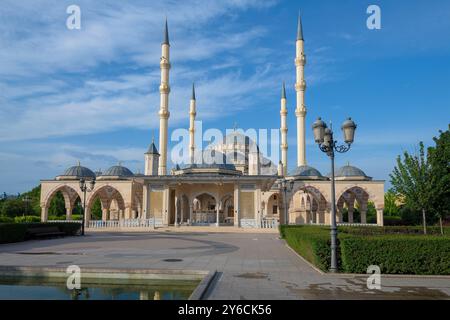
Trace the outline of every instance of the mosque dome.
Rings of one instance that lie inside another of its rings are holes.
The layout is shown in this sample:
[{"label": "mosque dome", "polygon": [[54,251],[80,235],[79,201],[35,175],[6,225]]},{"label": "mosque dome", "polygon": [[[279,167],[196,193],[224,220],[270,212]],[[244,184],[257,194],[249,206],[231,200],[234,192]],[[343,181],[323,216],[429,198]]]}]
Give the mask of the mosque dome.
[{"label": "mosque dome", "polygon": [[219,151],[212,149],[214,150],[205,150],[202,155],[203,155],[201,161],[196,161],[196,163],[186,165],[179,169],[181,173],[186,174],[193,174],[191,173],[200,174],[198,173],[207,174],[212,174],[216,173],[221,174],[221,173],[232,174],[241,174],[236,168],[234,164],[228,163],[226,155]]},{"label": "mosque dome", "polygon": [[[366,175],[363,170],[360,169],[354,166],[348,164],[346,165],[341,167],[336,170],[335,174],[335,178],[338,180],[367,180],[371,180],[372,178]],[[332,174],[328,174],[329,177]]]},{"label": "mosque dome", "polygon": [[65,170],[64,172],[61,176],[69,177],[74,178],[94,178],[96,177],[95,173],[88,168],[84,167],[79,164],[77,166],[73,166]]},{"label": "mosque dome", "polygon": [[102,175],[103,177],[106,176],[125,177],[131,177],[135,175],[127,168],[121,165],[115,165],[117,166],[113,166],[106,170]]},{"label": "mosque dome", "polygon": [[289,175],[290,176],[298,177],[303,178],[307,178],[312,179],[310,178],[322,179],[324,178],[320,172],[316,169],[310,166],[306,165],[301,165],[303,166],[299,166],[292,171]]}]

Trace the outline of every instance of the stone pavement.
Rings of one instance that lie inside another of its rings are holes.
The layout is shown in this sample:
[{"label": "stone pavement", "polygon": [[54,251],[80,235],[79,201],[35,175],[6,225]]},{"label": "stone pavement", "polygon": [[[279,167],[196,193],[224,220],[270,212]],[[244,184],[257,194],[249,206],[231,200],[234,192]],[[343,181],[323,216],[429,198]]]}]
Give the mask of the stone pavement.
[{"label": "stone pavement", "polygon": [[[279,239],[277,233],[269,232],[219,232],[213,227],[201,229],[166,229],[147,232],[90,232],[84,237],[73,237],[0,245],[0,265],[21,266],[51,266],[64,267],[73,264],[93,268],[168,269],[217,270],[218,274],[206,296],[210,299],[350,299],[450,299],[450,277],[390,276],[382,276],[382,290],[368,290],[366,284],[367,275],[333,275],[320,273],[298,256]],[[182,259],[176,262],[168,262],[164,259]]]}]

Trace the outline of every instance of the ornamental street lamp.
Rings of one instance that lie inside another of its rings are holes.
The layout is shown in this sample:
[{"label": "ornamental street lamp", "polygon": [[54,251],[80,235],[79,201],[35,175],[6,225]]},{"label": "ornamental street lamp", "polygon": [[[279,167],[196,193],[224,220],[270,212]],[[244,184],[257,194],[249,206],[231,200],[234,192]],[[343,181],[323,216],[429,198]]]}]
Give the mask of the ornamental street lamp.
[{"label": "ornamental street lamp", "polygon": [[31,203],[31,198],[27,195],[25,196],[24,196],[22,200],[25,204],[25,213],[24,211],[23,216],[27,215],[28,213],[28,208],[30,201]]},{"label": "ornamental street lamp", "polygon": [[341,128],[343,132],[345,145],[338,145],[333,136],[332,126],[330,121],[330,128],[327,127],[324,121],[323,122],[320,117],[313,123],[312,127],[315,141],[318,145],[320,150],[328,155],[331,160],[331,233],[330,231],[331,239],[331,261],[330,272],[337,272],[338,268],[337,263],[337,237],[336,214],[335,191],[334,160],[335,152],[344,153],[348,151],[354,140],[354,136],[356,125],[350,117],[343,123]]},{"label": "ornamental street lamp", "polygon": [[80,189],[83,193],[83,205],[82,224],[81,235],[83,235],[84,237],[85,231],[85,225],[86,201],[86,192],[92,192],[95,186],[95,176],[93,179],[89,181],[89,187],[87,184],[85,179],[83,178],[80,179],[79,182]]},{"label": "ornamental street lamp", "polygon": [[281,192],[282,190],[284,195],[283,199],[284,209],[284,223],[287,224],[288,224],[288,220],[287,201],[286,202],[287,194],[288,191],[291,192],[294,186],[294,180],[288,180],[284,178],[278,182],[278,186]]}]

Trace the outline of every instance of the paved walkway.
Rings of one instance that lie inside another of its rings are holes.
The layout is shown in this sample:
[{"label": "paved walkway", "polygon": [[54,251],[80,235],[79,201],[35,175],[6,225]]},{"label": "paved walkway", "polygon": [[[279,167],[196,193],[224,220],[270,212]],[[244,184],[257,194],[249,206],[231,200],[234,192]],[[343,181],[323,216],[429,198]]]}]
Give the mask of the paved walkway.
[{"label": "paved walkway", "polygon": [[[450,277],[402,277],[382,276],[382,290],[368,290],[366,286],[366,276],[321,274],[300,258],[279,239],[277,233],[259,232],[216,232],[213,228],[180,232],[167,230],[143,233],[119,232],[90,232],[84,237],[74,237],[0,245],[0,265],[29,266],[56,266],[63,267],[73,264],[88,267],[119,268],[216,270],[220,273],[208,294],[208,299],[397,299],[450,299]],[[182,259],[177,262],[167,262],[163,259]]]}]

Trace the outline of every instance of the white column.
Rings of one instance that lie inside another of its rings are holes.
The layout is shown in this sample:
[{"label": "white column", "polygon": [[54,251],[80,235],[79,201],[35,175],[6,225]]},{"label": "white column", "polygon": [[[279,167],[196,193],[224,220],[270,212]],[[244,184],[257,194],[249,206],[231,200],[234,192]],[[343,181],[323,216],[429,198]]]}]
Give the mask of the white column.
[{"label": "white column", "polygon": [[162,219],[163,217],[163,221],[162,223],[167,226],[169,225],[169,221],[170,203],[170,190],[168,186],[166,186],[163,192],[163,214]]},{"label": "white column", "polygon": [[216,201],[216,226],[219,227],[219,222],[220,218],[219,220],[220,212],[220,205],[219,201]]},{"label": "white column", "polygon": [[367,208],[360,208],[361,219],[361,223],[363,224],[367,223]]},{"label": "white column", "polygon": [[106,208],[102,208],[102,221],[106,222],[108,219],[108,209]]},{"label": "white column", "polygon": [[348,209],[348,221],[349,223],[353,223],[354,221],[354,208],[353,206],[349,206]]},{"label": "white column", "polygon": [[[295,112],[297,119],[297,165],[299,166],[306,165],[305,142],[305,120],[306,112],[305,99],[305,95],[306,83],[304,79],[304,67],[306,63],[306,57],[304,53],[304,42],[303,37],[298,35],[296,43],[296,56],[295,60],[296,72],[296,81],[295,85],[296,95],[296,108]],[[299,16],[299,30],[301,27],[301,22]]]},{"label": "white column", "polygon": [[[158,173],[160,175],[166,175],[167,169],[167,150],[168,128],[168,120],[170,116],[169,107],[169,96],[170,90],[169,81],[170,59],[170,46],[168,40],[163,42],[161,50],[162,50],[162,55],[160,61],[161,76],[160,93],[160,109],[159,114],[160,120],[159,143],[159,147],[160,155]],[[165,31],[167,36],[167,21],[166,24],[166,29]]]},{"label": "white column", "polygon": [[44,222],[48,221],[48,207],[44,206],[41,206],[41,222]]},{"label": "white column", "polygon": [[189,135],[190,140],[189,141],[190,146],[189,149],[189,154],[190,164],[194,163],[195,155],[195,127],[196,107],[196,102],[194,85],[193,83],[192,92],[192,96],[190,102],[190,107],[189,116],[190,120]]},{"label": "white column", "polygon": [[239,205],[240,201],[239,196],[240,198],[240,191],[239,184],[236,183],[234,186],[234,226],[236,227],[240,227],[240,207]]},{"label": "white column", "polygon": [[174,226],[177,227],[178,227],[179,223],[178,225],[178,209],[179,207],[178,198],[179,197],[175,196],[175,205],[174,209],[175,217]]},{"label": "white column", "polygon": [[384,219],[383,208],[379,208],[378,210],[377,208],[377,225],[379,226],[383,226],[384,224]]},{"label": "white column", "polygon": [[258,187],[255,190],[255,211],[256,219],[255,219],[257,226],[257,228],[261,228],[261,210],[262,212],[261,205],[261,191],[260,186],[256,186]]},{"label": "white column", "polygon": [[72,220],[72,208],[70,207],[67,208],[66,206],[66,220]]},{"label": "white column", "polygon": [[287,134],[288,130],[287,125],[287,112],[286,103],[285,86],[283,81],[281,104],[281,108],[280,112],[281,120],[281,129],[280,127],[281,135],[281,154],[282,172],[285,177],[287,174],[287,166],[288,168],[287,159],[288,146],[287,139]]},{"label": "white column", "polygon": [[181,217],[180,222],[183,223],[184,221],[184,201],[183,197],[181,197],[180,204],[180,209]]}]

